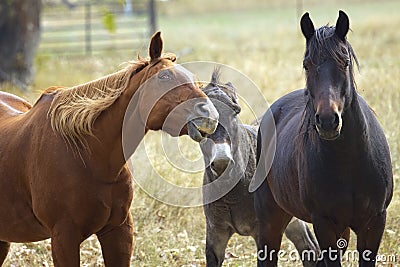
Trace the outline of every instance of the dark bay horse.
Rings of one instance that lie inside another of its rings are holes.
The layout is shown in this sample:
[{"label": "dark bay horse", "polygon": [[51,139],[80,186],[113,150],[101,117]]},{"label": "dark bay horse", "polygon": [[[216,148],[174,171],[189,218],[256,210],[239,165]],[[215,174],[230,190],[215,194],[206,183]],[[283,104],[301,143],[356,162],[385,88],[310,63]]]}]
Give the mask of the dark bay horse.
[{"label": "dark bay horse", "polygon": [[[69,88],[55,87],[47,89],[32,107],[20,98],[4,93],[0,95],[0,265],[5,259],[11,242],[31,242],[51,238],[52,253],[55,266],[79,266],[79,244],[92,234],[97,234],[106,266],[129,266],[133,239],[132,218],[129,211],[132,199],[133,186],[131,175],[125,163],[147,131],[164,129],[162,124],[170,112],[188,100],[197,100],[184,109],[177,125],[182,125],[179,129],[168,128],[167,132],[174,135],[187,134],[188,129],[197,135],[211,134],[216,128],[218,116],[216,109],[185,69],[174,63],[176,57],[172,54],[162,54],[163,43],[159,31],[151,39],[149,50],[150,58],[132,62],[122,70],[91,82]],[[132,129],[128,148],[122,146],[123,123]],[[133,97],[139,100],[131,113],[125,113]],[[148,116],[143,117],[143,111],[148,111]],[[150,86],[145,86],[150,79]]]},{"label": "dark bay horse", "polygon": [[[213,202],[204,204],[204,211],[206,218],[206,258],[208,267],[222,266],[224,260],[226,247],[231,236],[236,233],[243,236],[251,236],[257,243],[258,235],[258,223],[255,212],[253,196],[248,190],[250,182],[256,169],[256,138],[258,127],[257,122],[253,125],[241,124],[238,118],[241,108],[238,103],[236,88],[230,83],[222,84],[219,79],[219,68],[213,72],[210,83],[203,90],[213,103],[219,114],[219,121],[216,131],[212,134],[207,136],[207,140],[199,143],[204,157],[206,167],[203,180],[204,185],[212,183],[218,179],[226,179],[232,181],[234,187],[225,195]],[[294,218],[287,227],[285,233],[289,240],[293,243],[300,254],[306,250],[318,254],[318,247],[317,242],[305,222]],[[315,266],[315,261],[306,260],[302,262],[304,266]],[[207,200],[206,191],[203,198]]]},{"label": "dark bay horse", "polygon": [[[362,97],[357,93],[353,73],[354,63],[358,63],[352,48],[346,38],[349,28],[349,18],[343,11],[339,11],[339,17],[334,27],[325,26],[315,30],[308,13],[304,14],[301,19],[301,29],[306,41],[306,50],[303,62],[306,78],[306,88],[292,92],[276,101],[271,107],[276,126],[276,151],[270,171],[257,168],[255,179],[266,178],[255,193],[255,204],[257,216],[260,222],[258,248],[263,254],[258,266],[277,266],[277,252],[279,250],[283,231],[293,215],[312,224],[322,253],[318,266],[341,266],[340,254],[345,250],[351,228],[356,233],[359,258],[359,266],[374,266],[385,225],[386,211],[393,195],[393,177],[389,147],[383,131],[373,112]],[[259,163],[265,160],[263,153],[269,146],[269,140],[264,139],[262,134],[268,130],[263,126],[269,122],[264,117],[259,130],[257,153]]]}]

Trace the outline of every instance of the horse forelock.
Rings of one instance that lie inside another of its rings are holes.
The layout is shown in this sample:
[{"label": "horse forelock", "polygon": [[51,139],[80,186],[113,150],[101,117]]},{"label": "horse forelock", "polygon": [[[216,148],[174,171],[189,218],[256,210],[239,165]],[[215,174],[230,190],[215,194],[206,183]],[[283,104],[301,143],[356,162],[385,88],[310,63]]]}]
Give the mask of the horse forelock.
[{"label": "horse forelock", "polygon": [[175,54],[171,53],[166,53],[162,54],[162,56],[156,59],[150,61],[150,64],[153,66],[159,63],[160,61],[165,59],[171,61],[171,62],[175,62],[177,58]]},{"label": "horse forelock", "polygon": [[306,56],[310,57],[313,64],[317,66],[321,64],[328,56],[334,59],[337,65],[342,69],[346,66],[346,61],[349,61],[351,69],[353,70],[353,63],[354,61],[359,68],[359,63],[357,58],[351,45],[346,38],[345,42],[341,41],[339,37],[335,33],[335,27],[329,25],[318,28],[313,36],[307,43]]},{"label": "horse forelock", "polygon": [[53,95],[53,99],[47,114],[51,122],[51,126],[54,131],[59,133],[68,144],[73,145],[77,148],[83,148],[88,150],[87,142],[84,137],[89,135],[93,136],[93,125],[100,113],[110,107],[127,88],[131,77],[150,64],[149,60],[143,59],[139,57],[137,61],[133,62],[128,62],[128,65],[120,71],[81,85],[70,87],[59,87],[52,90],[47,90],[42,94],[49,94]]}]

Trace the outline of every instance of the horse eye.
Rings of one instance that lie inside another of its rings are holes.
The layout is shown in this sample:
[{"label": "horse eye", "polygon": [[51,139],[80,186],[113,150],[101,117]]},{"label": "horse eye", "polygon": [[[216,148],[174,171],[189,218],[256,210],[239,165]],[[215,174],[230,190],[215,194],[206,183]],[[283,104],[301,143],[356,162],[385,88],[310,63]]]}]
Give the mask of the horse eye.
[{"label": "horse eye", "polygon": [[304,60],[306,61],[303,61],[303,67],[305,71],[308,71],[309,69],[309,65],[308,61]]},{"label": "horse eye", "polygon": [[306,88],[304,93],[306,97],[308,96],[312,98],[313,99],[314,99],[314,95],[311,91],[310,89]]},{"label": "horse eye", "polygon": [[348,67],[350,65],[350,61],[351,60],[347,59],[345,61],[344,67]]},{"label": "horse eye", "polygon": [[163,72],[158,75],[159,79],[164,80],[171,80],[171,75],[167,72]]}]

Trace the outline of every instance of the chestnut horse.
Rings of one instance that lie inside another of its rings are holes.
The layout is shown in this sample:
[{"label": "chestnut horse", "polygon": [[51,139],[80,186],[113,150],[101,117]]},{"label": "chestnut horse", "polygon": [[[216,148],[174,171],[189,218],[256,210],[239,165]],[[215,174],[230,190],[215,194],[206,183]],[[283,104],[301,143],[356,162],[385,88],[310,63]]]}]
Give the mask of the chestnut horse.
[{"label": "chestnut horse", "polygon": [[[341,255],[346,248],[351,228],[356,233],[359,258],[359,266],[374,266],[385,225],[386,211],[393,195],[393,177],[389,147],[383,131],[373,112],[362,97],[357,93],[353,72],[353,63],[358,63],[352,48],[346,38],[349,28],[349,19],[344,12],[340,11],[335,27],[325,26],[316,30],[307,12],[301,19],[301,29],[306,39],[306,50],[303,63],[306,77],[306,89],[294,91],[276,101],[271,107],[276,126],[276,150],[270,171],[257,169],[256,179],[267,177],[255,192],[255,205],[257,216],[260,222],[258,248],[260,257],[257,266],[276,266],[283,231],[293,216],[312,223],[322,254],[317,266],[341,266]],[[259,130],[257,154],[258,162],[264,162],[269,143],[265,138],[268,117],[264,116]]]},{"label": "chestnut horse", "polygon": [[[161,54],[163,43],[159,32],[152,37],[149,49],[150,60],[141,59],[128,65],[125,69],[97,80],[69,88],[55,87],[46,90],[32,108],[24,100],[6,93],[0,93],[0,263],[4,262],[11,242],[32,242],[51,238],[52,253],[55,266],[80,266],[80,243],[92,234],[96,234],[101,244],[104,261],[107,266],[129,266],[132,249],[133,235],[132,220],[129,210],[131,204],[133,187],[131,174],[125,164],[126,156],[130,156],[147,131],[162,129],[164,121],[171,111],[187,100],[197,100],[184,111],[185,118],[179,118],[182,129],[166,129],[174,135],[187,134],[186,122],[190,123],[190,129],[199,135],[213,133],[217,125],[218,114],[211,102],[192,80],[188,71],[175,64],[175,56],[171,54]],[[123,147],[122,140],[123,123],[132,128],[131,135],[130,148]],[[125,114],[132,97],[138,95],[140,100],[132,113]],[[142,113],[143,109],[150,111],[146,120]],[[167,91],[164,88],[172,84],[176,86]],[[144,86],[151,77],[152,82],[148,86]],[[146,99],[157,94],[160,98]]]}]

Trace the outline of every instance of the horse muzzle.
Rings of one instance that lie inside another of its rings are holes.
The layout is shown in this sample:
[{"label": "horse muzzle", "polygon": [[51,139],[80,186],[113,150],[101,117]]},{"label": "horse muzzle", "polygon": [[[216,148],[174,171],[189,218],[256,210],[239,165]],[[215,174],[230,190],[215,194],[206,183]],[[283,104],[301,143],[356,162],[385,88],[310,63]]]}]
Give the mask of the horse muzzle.
[{"label": "horse muzzle", "polygon": [[187,124],[188,134],[193,140],[199,142],[204,139],[208,135],[214,133],[218,125],[219,114],[214,106],[211,101],[207,98],[205,102],[197,103],[194,108],[195,110],[195,118],[189,119]]},{"label": "horse muzzle", "polygon": [[323,114],[317,113],[315,116],[315,123],[316,129],[320,137],[325,140],[333,140],[337,139],[340,135],[342,126],[342,121],[341,114],[338,112],[334,112],[330,114]]}]

